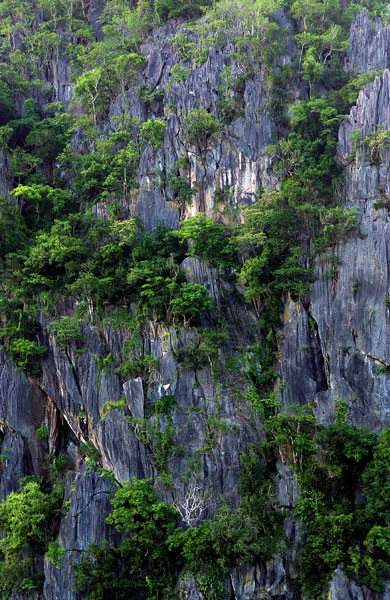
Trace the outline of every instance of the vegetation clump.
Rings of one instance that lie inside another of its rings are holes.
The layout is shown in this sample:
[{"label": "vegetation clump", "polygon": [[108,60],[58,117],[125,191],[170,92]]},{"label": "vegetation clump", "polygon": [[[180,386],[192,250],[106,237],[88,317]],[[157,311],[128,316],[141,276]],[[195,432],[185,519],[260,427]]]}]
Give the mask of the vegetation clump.
[{"label": "vegetation clump", "polygon": [[27,477],[20,481],[20,488],[16,491],[10,493],[4,501],[0,503],[0,528],[2,535],[0,546],[1,562],[0,567],[0,591],[3,598],[7,598],[14,593],[29,593],[40,589],[42,582],[42,574],[37,567],[37,559],[47,551],[49,542],[55,536],[61,513],[61,508],[63,492],[63,484],[60,480],[49,489],[41,482],[31,477]]}]

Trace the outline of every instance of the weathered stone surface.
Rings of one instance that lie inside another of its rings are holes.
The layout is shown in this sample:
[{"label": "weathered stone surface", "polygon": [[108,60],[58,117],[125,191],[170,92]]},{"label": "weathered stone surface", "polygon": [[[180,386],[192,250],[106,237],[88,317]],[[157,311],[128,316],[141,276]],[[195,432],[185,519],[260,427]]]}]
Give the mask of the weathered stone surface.
[{"label": "weathered stone surface", "polygon": [[328,600],[390,600],[390,584],[385,584],[385,589],[383,593],[373,593],[364,586],[360,587],[357,583],[347,577],[343,572],[341,568],[338,568],[333,575],[329,585],[328,596]]},{"label": "weathered stone surface", "polygon": [[144,408],[144,394],[143,389],[142,378],[138,377],[128,381],[124,383],[123,388],[125,395],[127,404],[133,417],[138,418],[144,418],[145,414]]},{"label": "weathered stone surface", "polygon": [[278,461],[277,466],[277,474],[275,480],[275,491],[278,503],[283,508],[295,508],[299,495],[298,484],[296,474],[293,470],[290,469],[290,465],[282,462]]},{"label": "weathered stone surface", "polygon": [[281,391],[285,406],[295,403],[304,404],[315,401],[318,393],[322,393],[328,389],[327,365],[321,349],[318,333],[313,320],[309,321],[309,315],[302,305],[289,299],[285,305],[284,320],[284,326],[279,341],[279,348],[280,352],[278,366],[282,382],[287,386]]},{"label": "weathered stone surface", "polygon": [[89,472],[87,466],[83,465],[79,472],[71,475],[68,480],[65,495],[65,502],[71,504],[61,522],[58,538],[59,545],[67,550],[59,569],[45,559],[45,578],[44,595],[46,600],[75,600],[79,597],[73,590],[73,565],[81,560],[83,550],[86,550],[90,543],[100,544],[104,539],[115,540],[115,534],[104,521],[110,510],[111,505],[109,501],[114,488],[106,477],[102,477],[97,473]]},{"label": "weathered stone surface", "polygon": [[4,150],[0,149],[0,195],[7,195],[11,191],[12,187],[12,180],[13,178],[9,175],[7,158]]},{"label": "weathered stone surface", "polygon": [[369,17],[366,11],[362,10],[355,18],[351,26],[350,45],[346,62],[346,69],[351,69],[356,68],[360,71],[378,70],[383,69],[388,67],[390,62],[390,26],[384,26],[383,21],[379,18],[374,19]]},{"label": "weathered stone surface", "polygon": [[[390,323],[390,315],[385,303],[390,287],[390,278],[388,258],[390,247],[390,222],[387,209],[374,209],[374,201],[390,192],[385,186],[381,189],[381,182],[387,179],[389,156],[385,155],[379,167],[367,163],[363,148],[346,168],[345,177],[345,207],[358,207],[360,214],[360,231],[335,249],[339,264],[337,276],[331,279],[324,274],[329,267],[324,261],[318,263],[318,278],[312,289],[312,313],[317,323],[323,355],[327,356],[330,379],[329,385],[334,395],[338,395],[350,403],[352,419],[359,424],[365,424],[377,431],[390,424],[390,400],[387,374],[378,372],[390,364],[390,350],[387,340]],[[351,111],[350,117],[340,126],[340,155],[345,156],[352,151],[350,134],[353,129],[360,129],[362,137],[374,131],[381,125],[390,127],[390,73],[386,69],[382,78],[378,78],[364,91],[360,93],[356,106]]]},{"label": "weathered stone surface", "polygon": [[189,578],[179,582],[178,589],[180,600],[204,600],[203,594],[199,591],[198,586],[196,582],[193,578]]},{"label": "weathered stone surface", "polygon": [[96,432],[96,445],[101,452],[103,467],[113,472],[115,478],[119,481],[128,481],[135,477],[139,479],[145,479],[156,476],[148,451],[142,443],[138,441],[125,416],[120,412],[114,409],[108,412],[104,420],[99,421]]},{"label": "weathered stone surface", "polygon": [[[12,362],[2,350],[0,350],[0,427],[5,436],[2,442],[2,454],[8,455],[8,459],[4,461],[0,479],[0,494],[17,488],[18,478],[30,474],[38,476],[42,475],[42,447],[35,434],[35,430],[42,424],[45,415],[44,408],[45,397],[37,386],[29,381],[24,374],[16,371]],[[19,448],[21,455],[17,456]]]},{"label": "weathered stone surface", "polygon": [[71,101],[72,97],[74,84],[71,81],[71,73],[70,62],[64,53],[57,59],[53,59],[51,66],[51,71],[49,81],[53,85],[55,94],[55,100],[63,103],[65,107],[68,107]]},{"label": "weathered stone surface", "polygon": [[298,596],[294,592],[289,590],[288,580],[283,559],[281,555],[277,555],[277,557],[262,567],[243,567],[234,571],[231,577],[231,584],[235,599],[246,600],[265,600],[269,599],[276,600],[297,600]]},{"label": "weathered stone surface", "polygon": [[4,500],[10,492],[17,490],[19,487],[19,481],[21,478],[34,473],[34,467],[30,451],[27,442],[20,434],[13,432],[7,432],[1,444],[1,455],[8,457],[2,460],[0,484],[0,501]]},{"label": "weathered stone surface", "polygon": [[221,294],[218,288],[217,276],[216,269],[210,269],[206,264],[202,262],[196,257],[186,257],[181,266],[185,272],[187,280],[190,282],[197,283],[203,285],[217,306],[220,305],[221,299]]},{"label": "weathered stone surface", "polygon": [[43,406],[43,395],[37,386],[29,381],[23,373],[16,371],[15,367],[4,351],[0,350],[0,422],[14,431],[18,431],[26,437],[33,437],[36,428],[42,423],[44,415]]},{"label": "weathered stone surface", "polygon": [[[333,249],[337,260],[337,276],[328,276],[333,266],[324,259],[318,261],[315,282],[312,287],[309,313],[299,306],[287,303],[285,325],[281,338],[281,371],[286,387],[283,396],[288,403],[316,400],[316,411],[322,422],[328,422],[334,409],[334,398],[338,396],[349,403],[351,416],[354,423],[368,426],[376,432],[390,424],[390,401],[387,368],[390,363],[390,348],[388,342],[390,315],[384,300],[389,296],[390,278],[388,257],[390,249],[390,223],[388,209],[374,207],[374,201],[388,198],[390,193],[388,176],[389,154],[384,154],[380,165],[371,164],[367,160],[364,147],[360,148],[353,159],[349,158],[353,153],[351,134],[354,130],[361,130],[361,139],[381,127],[390,128],[390,72],[386,69],[383,74],[359,94],[357,104],[341,125],[339,135],[339,158],[346,165],[342,205],[346,208],[358,207],[360,230]],[[309,321],[314,329],[310,332]]]}]

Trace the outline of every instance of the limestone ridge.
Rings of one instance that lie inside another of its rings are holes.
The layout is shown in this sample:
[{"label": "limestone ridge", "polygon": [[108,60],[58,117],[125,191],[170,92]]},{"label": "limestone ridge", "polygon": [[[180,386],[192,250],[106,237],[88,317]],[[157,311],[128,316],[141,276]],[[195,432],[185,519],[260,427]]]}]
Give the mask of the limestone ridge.
[{"label": "limestone ridge", "polygon": [[[91,469],[77,454],[78,445],[91,441],[100,454],[101,467],[112,472],[115,481],[152,478],[164,502],[176,502],[184,492],[183,476],[188,462],[207,441],[210,418],[217,414],[225,424],[223,431],[215,430],[212,451],[202,455],[201,487],[211,491],[210,515],[220,495],[237,504],[238,500],[240,453],[263,438],[262,428],[245,400],[239,407],[232,403],[228,388],[217,385],[207,364],[195,369],[180,366],[177,351],[197,341],[195,332],[152,323],[142,331],[142,352],[159,360],[158,374],[151,378],[146,390],[141,378],[124,379],[111,364],[102,370],[99,361],[112,354],[120,363],[129,335],[108,326],[96,327],[84,322],[82,329],[86,351],[79,355],[75,348],[61,349],[56,338],[45,329],[45,315],[40,316],[48,349],[39,378],[29,378],[16,370],[4,351],[0,350],[0,392],[1,454],[6,456],[0,474],[0,499],[4,499],[24,475],[42,476],[43,446],[34,433],[44,420],[48,424],[50,450],[66,449],[74,468],[66,483],[63,515],[57,539],[67,552],[58,568],[45,559],[43,591],[33,597],[50,600],[80,600],[73,590],[73,569],[90,543],[100,544],[109,534],[105,518],[109,512],[112,482]],[[387,372],[377,373],[378,366],[390,367],[390,312],[384,300],[389,294],[390,219],[388,209],[373,206],[381,195],[390,196],[389,154],[376,166],[354,151],[351,133],[359,128],[362,139],[383,125],[390,129],[390,28],[371,20],[363,10],[352,23],[350,45],[345,69],[384,70],[359,95],[356,105],[340,126],[338,155],[345,168],[341,205],[360,208],[360,231],[337,246],[338,272],[334,278],[322,277],[329,267],[324,258],[316,261],[317,280],[312,284],[308,306],[288,300],[279,339],[279,370],[285,384],[280,394],[285,405],[315,400],[315,411],[321,423],[328,424],[334,417],[336,396],[347,402],[353,424],[368,426],[375,433],[390,425],[390,394]],[[176,229],[182,216],[168,186],[156,185],[156,167],[171,169],[183,151],[182,130],[184,116],[201,101],[211,112],[215,110],[223,65],[229,65],[231,48],[212,49],[206,62],[192,71],[184,83],[171,83],[169,70],[178,61],[170,39],[183,25],[174,21],[162,26],[142,48],[147,60],[136,84],[147,83],[153,91],[168,85],[165,102],[176,106],[175,113],[168,117],[161,149],[143,151],[137,176],[139,192],[132,205],[123,205],[125,214],[137,213],[150,231],[162,224]],[[197,156],[190,154],[189,179],[196,182],[197,193],[188,212],[213,214],[215,190],[230,186],[234,206],[251,205],[261,184],[277,190],[278,183],[271,171],[272,159],[267,151],[276,127],[268,111],[263,83],[259,74],[245,82],[242,113],[207,150],[207,158],[202,165]],[[265,565],[243,567],[232,571],[225,596],[237,600],[268,598],[275,600],[301,600],[295,589],[297,570],[294,549],[301,534],[287,515],[284,528],[292,546]],[[152,450],[129,424],[129,417],[143,418],[149,401],[161,398],[165,393],[174,394],[177,402],[172,413],[176,441],[183,449],[169,461],[174,485],[169,491],[159,483]],[[217,272],[191,256],[183,264],[188,280],[207,286],[216,306],[223,304],[231,318],[235,336],[244,348],[253,344],[256,313],[233,295],[228,283],[221,281]],[[135,85],[113,102],[106,123],[107,131],[123,110],[143,122],[161,112],[158,102],[146,103],[135,93]],[[374,593],[350,580],[339,567],[334,573],[328,592],[332,600],[390,600],[389,584],[382,593]],[[276,492],[280,505],[288,510],[296,504],[297,486],[293,475],[280,460],[277,465]],[[69,105],[72,87],[68,63],[59,56],[51,71],[57,100]],[[3,153],[0,157],[0,192],[7,193],[13,185]],[[89,3],[88,20],[101,36],[100,3]],[[182,599],[205,599],[191,580],[183,586]],[[124,396],[124,410],[110,409],[103,418],[105,404]],[[72,314],[74,307],[69,299],[63,305],[64,314]],[[94,212],[104,217],[105,205],[97,204]],[[18,594],[20,600],[33,596]]]}]

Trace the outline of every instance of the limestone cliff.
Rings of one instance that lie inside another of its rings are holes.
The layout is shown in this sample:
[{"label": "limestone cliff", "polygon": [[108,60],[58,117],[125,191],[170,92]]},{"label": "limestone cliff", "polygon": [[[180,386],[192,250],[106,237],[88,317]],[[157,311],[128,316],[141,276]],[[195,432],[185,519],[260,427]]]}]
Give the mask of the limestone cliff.
[{"label": "limestone cliff", "polygon": [[[198,343],[196,330],[150,322],[141,331],[140,352],[160,361],[152,376],[129,378],[117,371],[132,330],[110,324],[83,323],[84,352],[79,352],[75,341],[63,349],[46,325],[54,314],[40,314],[40,342],[49,348],[37,377],[27,377],[16,369],[4,351],[0,350],[0,409],[2,466],[0,480],[0,499],[17,489],[19,478],[30,474],[40,477],[45,453],[66,452],[71,466],[65,489],[63,516],[59,526],[58,541],[67,553],[58,567],[45,560],[43,590],[34,597],[50,600],[77,600],[82,597],[73,591],[73,567],[91,542],[99,544],[113,534],[105,522],[113,489],[111,479],[88,467],[79,444],[91,443],[99,453],[99,468],[110,471],[115,481],[152,478],[163,501],[179,504],[186,492],[185,478],[190,460],[199,457],[199,490],[210,497],[204,516],[212,516],[221,496],[234,505],[238,504],[240,455],[264,437],[262,425],[248,399],[237,400],[237,390],[246,388],[241,370],[226,372],[221,381],[216,380],[208,363],[189,368],[179,361],[180,351]],[[360,130],[362,139],[383,127],[390,129],[389,28],[378,19],[372,21],[364,10],[353,21],[345,69],[380,70],[380,74],[360,92],[356,105],[340,125],[337,156],[344,169],[339,198],[340,206],[359,208],[359,230],[334,247],[338,267],[335,272],[324,254],[317,257],[309,301],[304,305],[287,297],[278,343],[278,358],[275,367],[283,384],[280,393],[283,405],[314,403],[314,413],[322,424],[332,423],[337,396],[346,401],[353,424],[366,425],[376,434],[390,425],[390,394],[388,382],[390,363],[390,310],[386,301],[390,288],[390,224],[388,206],[374,203],[390,195],[388,150],[378,164],[372,164],[362,149],[354,147],[352,132]],[[174,19],[157,29],[141,49],[147,59],[135,83],[112,103],[105,124],[108,132],[123,111],[145,123],[152,116],[167,119],[161,148],[146,147],[140,159],[135,195],[122,206],[125,215],[137,214],[151,232],[160,224],[176,229],[183,217],[202,212],[227,220],[256,200],[259,189],[277,190],[280,182],[272,169],[273,159],[268,147],[278,134],[267,100],[267,89],[260,69],[247,79],[240,94],[241,113],[212,142],[202,157],[190,148],[188,168],[183,174],[196,191],[192,205],[179,206],[167,177],[177,158],[189,150],[182,136],[185,115],[200,104],[218,117],[222,68],[232,66],[233,45],[212,48],[205,63],[195,67],[178,57],[171,38],[187,25]],[[245,600],[255,599],[296,600],[303,598],[295,585],[299,571],[296,550],[302,532],[291,516],[298,494],[294,473],[279,459],[274,491],[285,514],[284,528],[291,545],[267,564],[243,566],[233,571],[226,585],[226,599]],[[223,280],[217,270],[190,256],[182,264],[188,281],[204,285],[229,324],[229,342],[221,350],[226,356],[237,354],[245,362],[253,342],[264,343],[255,326],[259,316],[255,308],[244,301],[243,290]],[[136,419],[150,418],[148,406],[168,393],[174,396],[172,446],[181,449],[167,457],[173,484],[168,488],[161,483],[154,447],[137,434]],[[376,594],[350,579],[337,567],[327,590],[329,600],[390,600],[390,587]],[[68,106],[72,95],[69,60],[59,53],[47,76],[55,88],[55,99]],[[279,19],[289,40],[287,54],[279,58],[281,66],[295,59],[296,50],[286,15],[280,12]],[[6,194],[12,186],[5,155],[0,156],[0,193]],[[164,100],[145,101],[135,91],[140,84],[148,84],[150,93],[165,89]],[[99,3],[89,3],[88,20],[102,36]],[[205,598],[191,580],[182,585],[181,597],[190,600]],[[189,77],[183,81],[173,81],[170,68],[176,64],[189,67]],[[228,211],[216,198],[215,191],[230,188]],[[61,315],[73,315],[76,307],[70,298],[60,304]],[[47,440],[38,440],[35,431],[44,421],[50,434]],[[106,219],[105,204],[98,202],[92,210]],[[124,398],[122,406],[107,411],[105,406]],[[298,87],[289,91],[297,97],[305,92]],[[108,355],[116,359],[103,363]]]}]

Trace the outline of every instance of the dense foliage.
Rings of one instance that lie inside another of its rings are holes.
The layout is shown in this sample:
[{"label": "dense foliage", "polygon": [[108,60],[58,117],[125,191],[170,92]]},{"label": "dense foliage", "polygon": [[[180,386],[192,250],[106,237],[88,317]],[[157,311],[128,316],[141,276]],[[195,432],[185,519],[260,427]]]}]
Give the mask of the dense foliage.
[{"label": "dense foliage", "polygon": [[281,526],[282,516],[273,509],[271,482],[265,461],[255,451],[244,459],[242,502],[236,513],[223,504],[213,519],[204,520],[197,528],[192,527],[185,530],[179,526],[179,514],[175,508],[158,500],[149,481],[135,479],[117,490],[112,500],[113,510],[106,521],[124,534],[118,545],[89,546],[85,558],[76,568],[75,588],[91,600],[113,597],[126,598],[131,591],[133,598],[153,600],[176,597],[175,592],[177,578],[180,573],[195,577],[209,600],[218,600],[225,597],[225,580],[232,568],[244,562],[262,561],[268,559],[281,546],[282,532]]},{"label": "dense foliage", "polygon": [[227,504],[222,504],[212,520],[208,519],[184,530],[179,525],[178,513],[172,506],[159,501],[154,495],[149,481],[136,480],[117,490],[112,501],[113,511],[106,521],[126,533],[118,545],[90,546],[81,564],[76,567],[76,589],[85,593],[87,598],[98,600],[110,597],[126,598],[130,590],[135,598],[146,599],[174,598],[177,576],[193,576],[209,600],[219,600],[226,597],[226,579],[232,569],[243,564],[263,563],[288,545],[281,526],[283,519],[273,496],[274,452],[296,473],[301,494],[293,516],[305,526],[305,533],[299,549],[300,582],[303,592],[312,598],[321,598],[331,573],[340,565],[349,573],[376,591],[383,590],[383,578],[389,575],[389,505],[388,485],[390,441],[388,429],[378,438],[364,428],[353,427],[347,420],[343,412],[329,428],[321,428],[305,408],[291,407],[291,413],[280,413],[274,398],[269,398],[267,402],[261,401],[268,439],[241,459],[241,505],[233,512]]},{"label": "dense foliage", "polygon": [[0,505],[0,527],[2,534],[0,545],[1,562],[0,567],[0,590],[1,598],[6,599],[13,593],[28,593],[38,589],[42,584],[42,573],[37,567],[36,561],[48,548],[49,541],[55,537],[60,516],[63,492],[63,483],[59,481],[49,488],[43,481],[37,481],[32,478],[26,478],[21,481],[20,489],[15,492],[11,492]]}]

